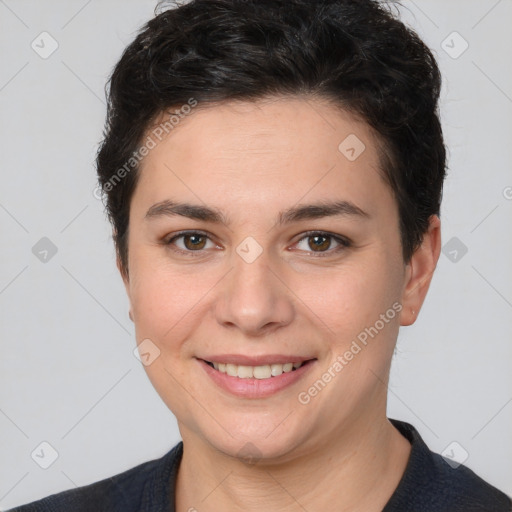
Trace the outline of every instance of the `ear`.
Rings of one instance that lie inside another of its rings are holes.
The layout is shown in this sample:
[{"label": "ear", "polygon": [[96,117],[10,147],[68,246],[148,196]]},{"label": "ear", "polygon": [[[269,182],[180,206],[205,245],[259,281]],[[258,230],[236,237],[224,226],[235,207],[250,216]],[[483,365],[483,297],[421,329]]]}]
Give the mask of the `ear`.
[{"label": "ear", "polygon": [[440,255],[441,247],[441,224],[438,215],[432,215],[429,220],[429,227],[424,236],[421,244],[412,256],[410,261],[406,266],[406,275],[402,297],[402,304],[403,308],[400,321],[401,325],[406,326],[414,323],[421,308],[430,285]]},{"label": "ear", "polygon": [[[129,278],[127,268],[126,270],[124,269],[120,259],[119,255],[117,255],[116,260],[116,265],[121,275],[125,288],[126,291],[131,305],[130,293]],[[133,322],[133,315],[131,306],[130,304],[129,315],[130,318]]]}]

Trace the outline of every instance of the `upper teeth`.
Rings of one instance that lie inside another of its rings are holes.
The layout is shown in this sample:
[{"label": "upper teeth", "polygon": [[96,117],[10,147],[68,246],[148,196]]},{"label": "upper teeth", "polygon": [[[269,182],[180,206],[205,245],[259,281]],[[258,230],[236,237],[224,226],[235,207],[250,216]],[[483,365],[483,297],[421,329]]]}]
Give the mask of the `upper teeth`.
[{"label": "upper teeth", "polygon": [[248,378],[265,379],[278,376],[284,373],[291,372],[293,368],[298,368],[304,363],[300,362],[294,363],[276,364],[257,366],[250,366],[238,365],[227,363],[222,363],[212,362],[214,368],[222,373],[226,373],[230,376],[242,378]]}]

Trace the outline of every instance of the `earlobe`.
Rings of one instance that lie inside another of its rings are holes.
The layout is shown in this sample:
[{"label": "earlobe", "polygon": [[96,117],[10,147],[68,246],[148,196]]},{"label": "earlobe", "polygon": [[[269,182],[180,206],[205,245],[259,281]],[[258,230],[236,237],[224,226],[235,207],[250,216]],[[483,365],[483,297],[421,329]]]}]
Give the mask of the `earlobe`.
[{"label": "earlobe", "polygon": [[429,220],[429,227],[423,238],[422,244],[413,254],[410,261],[407,265],[406,272],[406,277],[402,297],[402,310],[400,323],[403,327],[414,323],[416,319],[427,294],[439,258],[441,247],[441,237],[440,220],[437,215],[432,215]]}]

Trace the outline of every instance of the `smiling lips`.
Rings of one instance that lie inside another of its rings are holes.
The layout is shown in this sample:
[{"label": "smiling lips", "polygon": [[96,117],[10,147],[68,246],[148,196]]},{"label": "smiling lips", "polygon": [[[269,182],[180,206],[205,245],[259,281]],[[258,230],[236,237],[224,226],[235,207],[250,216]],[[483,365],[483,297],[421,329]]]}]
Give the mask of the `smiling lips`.
[{"label": "smiling lips", "polygon": [[291,386],[303,378],[315,366],[316,358],[306,358],[298,356],[270,356],[252,357],[237,355],[220,355],[202,359],[197,359],[206,375],[220,388],[232,395],[242,398],[251,399],[259,399],[268,397]]},{"label": "smiling lips", "polygon": [[256,366],[240,365],[229,363],[219,363],[206,361],[209,365],[220,372],[228,375],[232,377],[237,377],[243,379],[249,379],[253,378],[260,379],[268,379],[272,377],[278,377],[284,373],[288,373],[302,366],[303,362],[290,362],[282,364],[278,363],[269,364]]}]

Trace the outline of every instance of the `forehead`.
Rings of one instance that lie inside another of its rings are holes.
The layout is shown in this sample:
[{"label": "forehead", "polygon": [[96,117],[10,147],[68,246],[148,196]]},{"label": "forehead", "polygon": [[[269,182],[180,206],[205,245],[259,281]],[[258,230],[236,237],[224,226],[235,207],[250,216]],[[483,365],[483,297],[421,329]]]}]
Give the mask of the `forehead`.
[{"label": "forehead", "polygon": [[[390,192],[381,176],[377,147],[378,141],[371,129],[357,118],[322,100],[299,98],[274,98],[252,102],[230,102],[197,107],[180,121],[149,153],[143,160],[136,192],[137,200],[147,205],[166,199],[169,194],[214,205],[224,205],[228,197],[234,207],[270,205],[283,206],[298,202],[307,195],[309,199],[340,199],[339,195],[348,196],[356,202],[365,203],[370,211],[374,203]],[[167,119],[164,113],[155,126]],[[154,138],[153,126],[147,135]]]},{"label": "forehead", "polygon": [[[366,145],[370,150],[365,159],[368,162],[377,139],[368,125],[353,114],[345,111],[324,99],[303,97],[272,97],[250,102],[246,101],[234,101],[199,105],[187,115],[179,117],[173,116],[175,125],[165,138],[171,147],[189,143],[194,137],[194,153],[189,155],[195,158],[208,157],[212,149],[216,150],[217,156],[231,159],[244,158],[248,152],[262,154],[288,153],[287,161],[295,156],[299,159],[306,155],[318,160],[321,154],[332,157],[338,151],[345,155],[349,161],[355,160]],[[164,126],[169,117],[169,113],[162,113],[155,122],[150,135],[160,126]],[[344,153],[339,150],[348,150],[351,142],[357,153]],[[338,145],[349,136],[349,145],[340,149]],[[330,151],[325,155],[325,149],[329,147]]]}]

